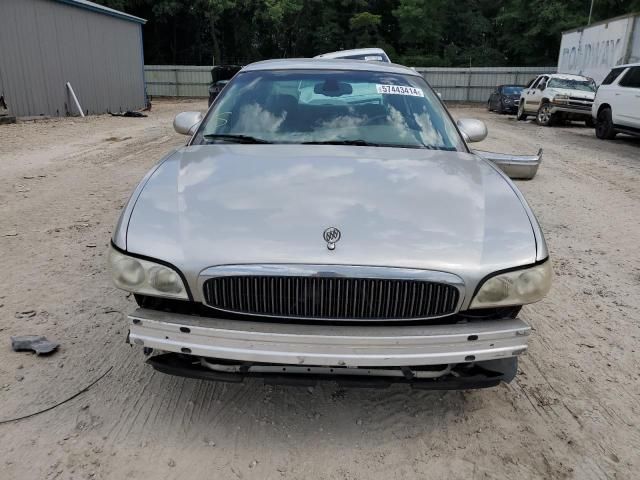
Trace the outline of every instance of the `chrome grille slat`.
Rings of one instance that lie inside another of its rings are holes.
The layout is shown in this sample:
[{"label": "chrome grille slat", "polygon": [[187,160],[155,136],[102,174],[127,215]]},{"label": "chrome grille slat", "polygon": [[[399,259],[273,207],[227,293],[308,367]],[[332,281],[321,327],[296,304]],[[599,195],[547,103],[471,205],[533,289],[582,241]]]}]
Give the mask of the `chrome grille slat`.
[{"label": "chrome grille slat", "polygon": [[283,276],[248,276],[237,275],[208,278],[202,287],[206,305],[222,310],[252,315],[314,319],[359,320],[378,320],[419,319],[444,316],[455,313],[459,298],[459,291],[454,285],[419,280]]}]

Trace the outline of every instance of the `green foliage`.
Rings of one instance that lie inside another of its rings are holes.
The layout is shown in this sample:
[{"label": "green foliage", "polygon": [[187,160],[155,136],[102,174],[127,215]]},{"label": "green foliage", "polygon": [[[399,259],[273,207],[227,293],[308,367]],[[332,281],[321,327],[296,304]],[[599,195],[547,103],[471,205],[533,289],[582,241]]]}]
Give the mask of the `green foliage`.
[{"label": "green foliage", "polygon": [[[93,0],[102,4],[148,19],[144,29],[145,62],[149,64],[211,64],[214,58],[216,63],[244,63],[266,58],[305,57],[341,49],[375,46],[384,48],[394,61],[417,66],[490,66],[513,65],[554,65],[557,60],[561,32],[587,23],[590,0]],[[640,0],[595,0],[592,22],[640,10]]]}]

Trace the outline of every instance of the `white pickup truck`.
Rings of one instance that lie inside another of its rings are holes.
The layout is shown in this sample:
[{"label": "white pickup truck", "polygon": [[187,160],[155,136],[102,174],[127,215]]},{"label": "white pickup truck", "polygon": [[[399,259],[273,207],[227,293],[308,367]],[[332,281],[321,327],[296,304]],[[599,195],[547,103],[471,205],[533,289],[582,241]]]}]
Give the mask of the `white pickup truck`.
[{"label": "white pickup truck", "polygon": [[530,115],[535,115],[536,121],[539,125],[550,126],[561,121],[572,120],[584,121],[589,126],[593,126],[593,121],[591,113],[591,108],[595,97],[596,85],[592,79],[578,75],[558,74],[543,74],[535,78],[527,87],[522,90],[517,115],[517,120],[525,120]]}]

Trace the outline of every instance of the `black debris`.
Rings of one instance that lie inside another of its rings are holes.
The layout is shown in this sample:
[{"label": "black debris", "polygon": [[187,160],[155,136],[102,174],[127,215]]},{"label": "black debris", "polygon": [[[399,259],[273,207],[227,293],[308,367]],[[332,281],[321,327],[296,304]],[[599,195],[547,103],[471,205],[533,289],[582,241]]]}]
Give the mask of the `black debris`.
[{"label": "black debris", "polygon": [[15,351],[34,351],[37,355],[50,353],[58,348],[59,344],[48,340],[44,336],[30,335],[24,336],[12,336],[11,339],[12,349]]},{"label": "black debris", "polygon": [[128,117],[137,117],[135,118],[142,117],[147,117],[147,115],[140,112],[132,111],[127,111],[123,113],[113,113],[109,112],[111,116]]}]

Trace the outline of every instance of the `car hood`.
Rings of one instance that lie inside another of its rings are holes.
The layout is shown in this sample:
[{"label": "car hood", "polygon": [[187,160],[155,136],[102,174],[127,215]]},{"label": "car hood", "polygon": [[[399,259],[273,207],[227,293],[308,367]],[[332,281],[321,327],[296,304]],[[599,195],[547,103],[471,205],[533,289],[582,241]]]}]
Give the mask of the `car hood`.
[{"label": "car hood", "polygon": [[[259,145],[217,145],[183,147],[166,159],[150,177],[137,199],[128,224],[125,247],[130,252],[163,260],[177,266],[192,280],[206,267],[228,264],[274,263],[337,264],[404,267],[436,270],[475,276],[536,261],[536,244],[530,219],[511,182],[486,161],[468,153],[414,149],[343,146]],[[333,251],[328,249],[322,234],[328,226],[341,229],[342,237]]]},{"label": "car hood", "polygon": [[544,93],[546,96],[565,95],[577,98],[594,100],[595,96],[595,92],[588,92],[580,90],[567,89],[563,88],[554,88],[547,88]]}]

